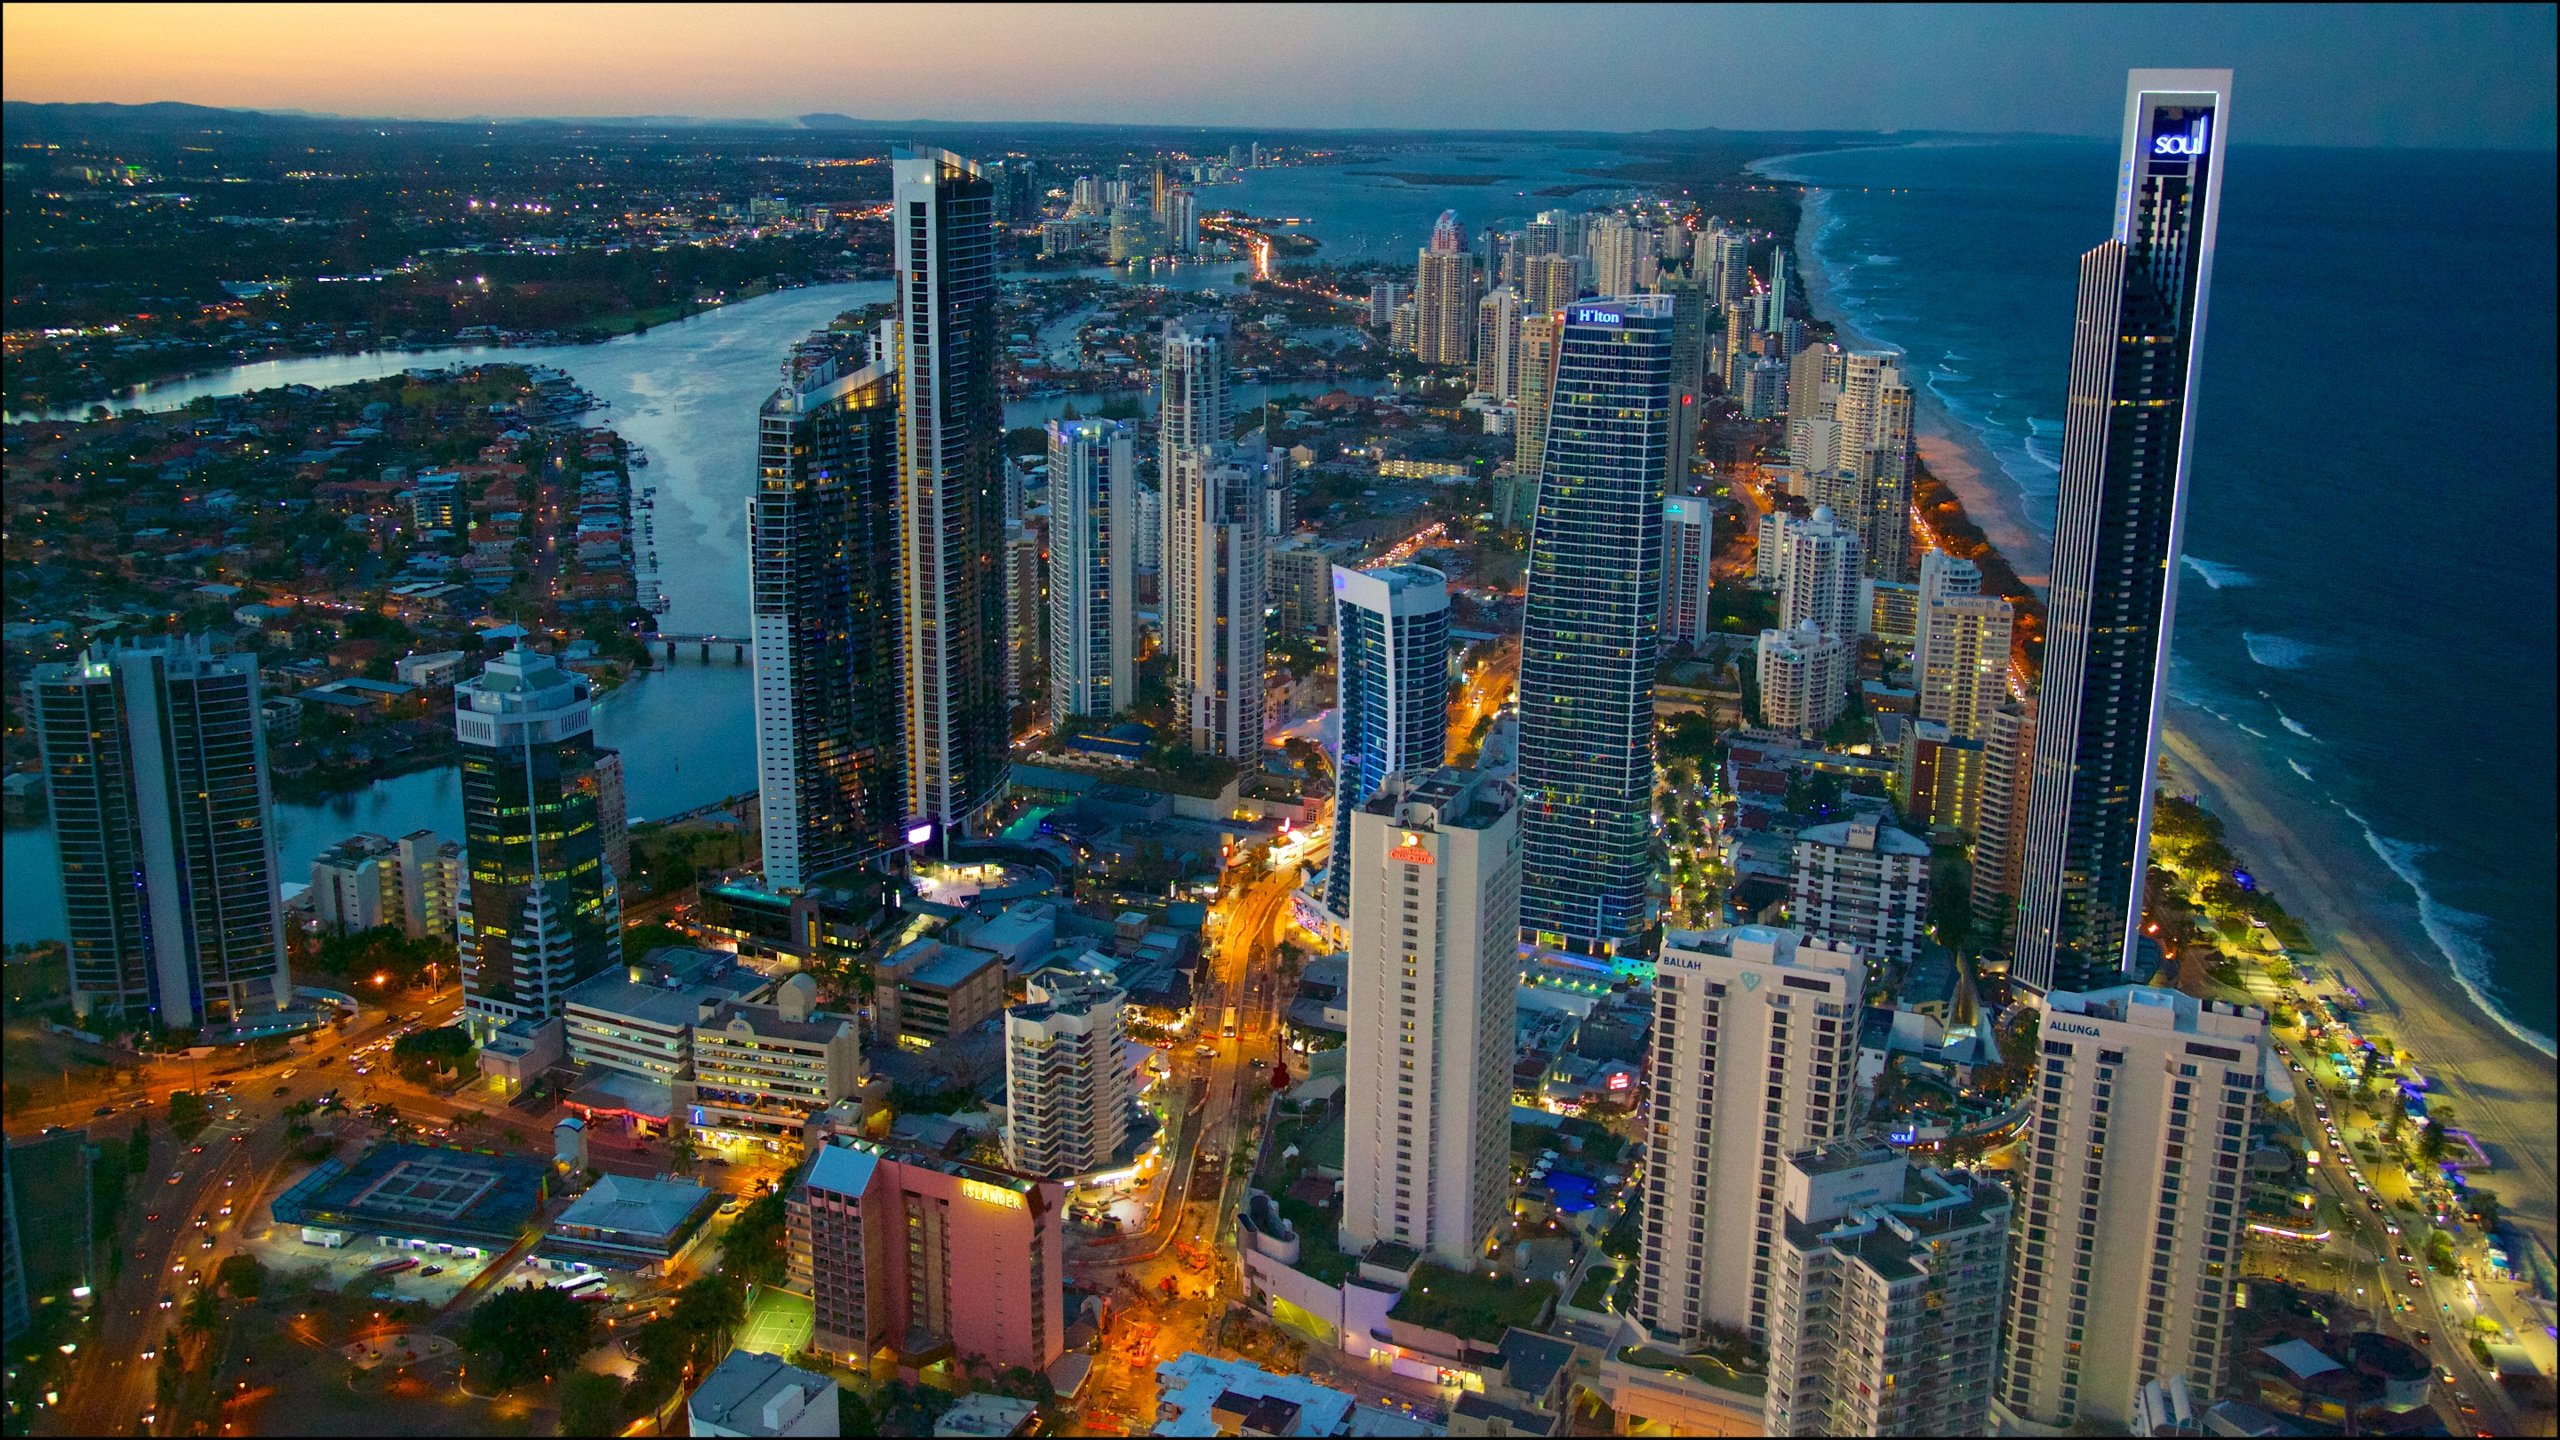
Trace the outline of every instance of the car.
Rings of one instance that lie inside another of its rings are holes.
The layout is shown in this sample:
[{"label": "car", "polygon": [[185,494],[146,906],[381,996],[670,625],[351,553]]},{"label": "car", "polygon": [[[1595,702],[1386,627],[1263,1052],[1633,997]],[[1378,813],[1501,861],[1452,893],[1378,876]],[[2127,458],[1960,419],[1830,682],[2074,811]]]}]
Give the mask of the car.
[{"label": "car", "polygon": [[147,1258],[148,1245],[138,1245],[135,1250],[134,1254],[136,1259],[143,1259]]},{"label": "car", "polygon": [[181,1183],[184,1177],[182,1172],[173,1172],[166,1183],[171,1186],[175,1186]]},{"label": "car", "polygon": [[322,1058],[318,1063],[319,1068],[326,1068],[337,1064],[337,1057],[333,1055]]},{"label": "car", "polygon": [[200,1248],[209,1251],[215,1248],[216,1241],[214,1237],[209,1233],[200,1238]]},{"label": "car", "polygon": [[[236,1133],[230,1136],[230,1143],[237,1144],[243,1144],[246,1140],[246,1135],[242,1133]],[[226,1180],[226,1185],[233,1183],[229,1180]]]},{"label": "car", "polygon": [[204,1148],[202,1144],[196,1144],[190,1147],[190,1153],[195,1154],[199,1154],[203,1153]]},{"label": "car", "polygon": [[2383,1213],[2385,1207],[2378,1197],[2373,1197],[2368,1191],[2367,1206],[2374,1213],[2379,1214]]},{"label": "car", "polygon": [[156,1359],[157,1353],[156,1348],[152,1349],[146,1349],[139,1353],[142,1360],[148,1361]]},{"label": "car", "polygon": [[272,1089],[271,1094],[274,1097],[282,1097],[288,1094],[290,1087],[285,1085],[279,1084]]},{"label": "car", "polygon": [[115,1105],[102,1105],[93,1110],[93,1118],[109,1116],[115,1113]]},{"label": "car", "polygon": [[2406,1281],[2413,1287],[2422,1286],[2423,1282],[2420,1272],[2414,1268],[2406,1270]]},{"label": "car", "polygon": [[159,1300],[159,1308],[166,1310],[173,1308],[174,1304],[174,1297],[169,1293],[165,1291]]},{"label": "car", "polygon": [[161,1217],[160,1213],[156,1212],[148,1212],[145,1217],[147,1223],[155,1223],[159,1221]]},{"label": "car", "polygon": [[220,1207],[219,1214],[226,1217],[232,1214],[234,1208],[232,1204],[226,1202]]},{"label": "car", "polygon": [[210,1216],[199,1215],[193,1222],[196,1228],[203,1229],[209,1227],[211,1218]]}]

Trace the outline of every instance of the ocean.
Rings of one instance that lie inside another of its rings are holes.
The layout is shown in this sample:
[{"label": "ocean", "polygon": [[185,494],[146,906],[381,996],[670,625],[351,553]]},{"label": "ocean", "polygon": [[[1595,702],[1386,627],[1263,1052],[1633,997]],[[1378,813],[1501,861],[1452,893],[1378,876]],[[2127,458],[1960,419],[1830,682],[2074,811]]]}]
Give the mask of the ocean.
[{"label": "ocean", "polygon": [[[2551,1053],[2555,992],[2555,608],[2555,186],[2549,155],[2233,147],[2229,158],[2195,412],[2186,541],[2173,644],[2170,724],[2222,754],[2243,754],[2249,789],[2310,843],[2352,904],[2407,915],[2439,964],[2511,1031]],[[1765,173],[1821,187],[1808,198],[1809,290],[1819,313],[1911,357],[1925,440],[1975,471],[1967,505],[2030,580],[2040,583],[2049,555],[2078,256],[2108,235],[2115,147],[2080,141],[1878,146],[1762,162]]]}]

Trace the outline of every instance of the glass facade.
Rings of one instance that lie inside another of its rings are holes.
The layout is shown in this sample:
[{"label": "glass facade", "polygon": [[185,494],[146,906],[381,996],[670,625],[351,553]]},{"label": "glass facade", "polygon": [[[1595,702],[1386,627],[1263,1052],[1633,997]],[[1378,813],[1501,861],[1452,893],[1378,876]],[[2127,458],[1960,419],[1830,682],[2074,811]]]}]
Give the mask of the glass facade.
[{"label": "glass facade", "polygon": [[767,399],[760,418],[759,489],[749,502],[759,781],[767,884],[781,891],[799,891],[831,872],[867,863],[896,845],[906,803],[901,757],[897,496],[897,378],[893,369],[875,364],[840,376],[827,368]]},{"label": "glass facade", "polygon": [[289,996],[275,858],[267,818],[269,797],[256,656],[215,654],[203,641],[179,640],[91,651],[76,663],[36,666],[25,687],[26,713],[41,745],[51,813],[59,843],[73,1001],[81,1014],[108,1007],[174,1029],[243,1018],[253,1010],[281,1008]]},{"label": "glass facade", "polygon": [[514,1019],[559,1015],[569,986],[622,957],[618,882],[604,858],[589,680],[561,670],[547,657],[519,649],[492,660],[481,676],[456,688],[456,716],[461,758],[466,864],[458,931],[467,1019],[479,1039]]},{"label": "glass facade", "polygon": [[1325,894],[1329,910],[1347,916],[1350,902],[1350,816],[1376,794],[1391,773],[1418,775],[1438,768],[1446,761],[1449,616],[1446,577],[1440,572],[1417,564],[1362,571],[1334,568],[1340,739],[1330,868]]},{"label": "glass facade", "polygon": [[992,187],[973,162],[940,150],[920,150],[896,155],[893,204],[902,398],[903,559],[906,744],[910,814],[946,826],[968,826],[1003,792],[1007,769],[1007,721],[1001,399],[996,382],[995,269]]},{"label": "glass facade", "polygon": [[2115,236],[2083,257],[2063,449],[2046,644],[2022,854],[2014,980],[2034,990],[2083,991],[2115,983],[2137,949],[2151,795],[2183,522],[2187,427],[2213,247],[2227,71],[2137,72],[2128,103]]},{"label": "glass facade", "polygon": [[1633,296],[1575,302],[1563,314],[1532,542],[1520,683],[1520,772],[1524,861],[1523,932],[1536,943],[1605,953],[1645,927],[1655,769],[1651,679],[1658,643],[1662,580],[1665,452],[1670,431],[1673,319],[1669,296]]}]

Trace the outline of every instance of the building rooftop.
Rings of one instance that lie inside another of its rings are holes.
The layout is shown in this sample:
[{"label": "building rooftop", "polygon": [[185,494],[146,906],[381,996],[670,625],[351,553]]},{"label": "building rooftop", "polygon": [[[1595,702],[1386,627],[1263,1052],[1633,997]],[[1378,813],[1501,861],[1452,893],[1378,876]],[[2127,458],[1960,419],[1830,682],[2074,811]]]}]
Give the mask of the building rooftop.
[{"label": "building rooftop", "polygon": [[687,1400],[688,1410],[697,1423],[707,1423],[729,1433],[748,1435],[777,1435],[810,1406],[838,1387],[832,1378],[796,1367],[774,1355],[733,1349]]},{"label": "building rooftop", "polygon": [[670,1030],[696,1024],[704,1006],[754,999],[770,989],[772,982],[756,972],[735,965],[735,957],[724,952],[665,947],[654,951],[639,964],[604,970],[569,989],[564,1002],[571,1009],[584,1008]]},{"label": "building rooftop", "polygon": [[950,945],[928,937],[910,942],[888,957],[885,963],[892,965],[914,964],[916,968],[905,976],[902,983],[948,989],[958,986],[989,966],[1002,966],[1002,958],[988,952]]},{"label": "building rooftop", "polygon": [[375,1144],[351,1162],[325,1161],[273,1203],[277,1223],[341,1227],[419,1238],[459,1237],[511,1244],[543,1208],[549,1170],[544,1161],[448,1148],[396,1143]]},{"label": "building rooftop", "polygon": [[936,1420],[932,1434],[940,1440],[976,1440],[980,1437],[1004,1437],[1023,1432],[1026,1421],[1037,1412],[1038,1406],[1032,1401],[982,1391],[965,1396]]},{"label": "building rooftop", "polygon": [[1557,1377],[1573,1360],[1577,1349],[1571,1341],[1515,1327],[1504,1334],[1499,1346],[1510,1388],[1529,1394],[1543,1394],[1552,1386]]},{"label": "building rooftop", "polygon": [[646,1237],[659,1237],[674,1234],[697,1213],[712,1193],[705,1187],[689,1181],[662,1181],[608,1173],[599,1179],[552,1222],[553,1231],[575,1228]]},{"label": "building rooftop", "polygon": [[696,1027],[700,1030],[728,1032],[734,1022],[742,1022],[759,1038],[784,1040],[813,1045],[823,1045],[831,1041],[853,1022],[842,1016],[821,1015],[806,1021],[785,1018],[775,1006],[732,1001],[722,1003],[716,1011]]}]

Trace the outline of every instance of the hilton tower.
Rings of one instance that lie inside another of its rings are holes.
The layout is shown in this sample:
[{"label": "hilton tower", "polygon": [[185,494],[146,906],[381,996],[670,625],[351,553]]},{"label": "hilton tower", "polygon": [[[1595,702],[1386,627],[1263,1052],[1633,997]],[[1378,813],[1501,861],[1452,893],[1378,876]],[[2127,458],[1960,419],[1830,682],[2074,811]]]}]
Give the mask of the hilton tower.
[{"label": "hilton tower", "polygon": [[2045,653],[2022,857],[2014,978],[2037,992],[2100,989],[2126,970],[2138,938],[2151,795],[2174,609],[2174,583],[2182,542],[2189,426],[2213,251],[2231,77],[2226,70],[2136,70],[2129,78],[2113,237],[2083,256],[2066,416]]}]

